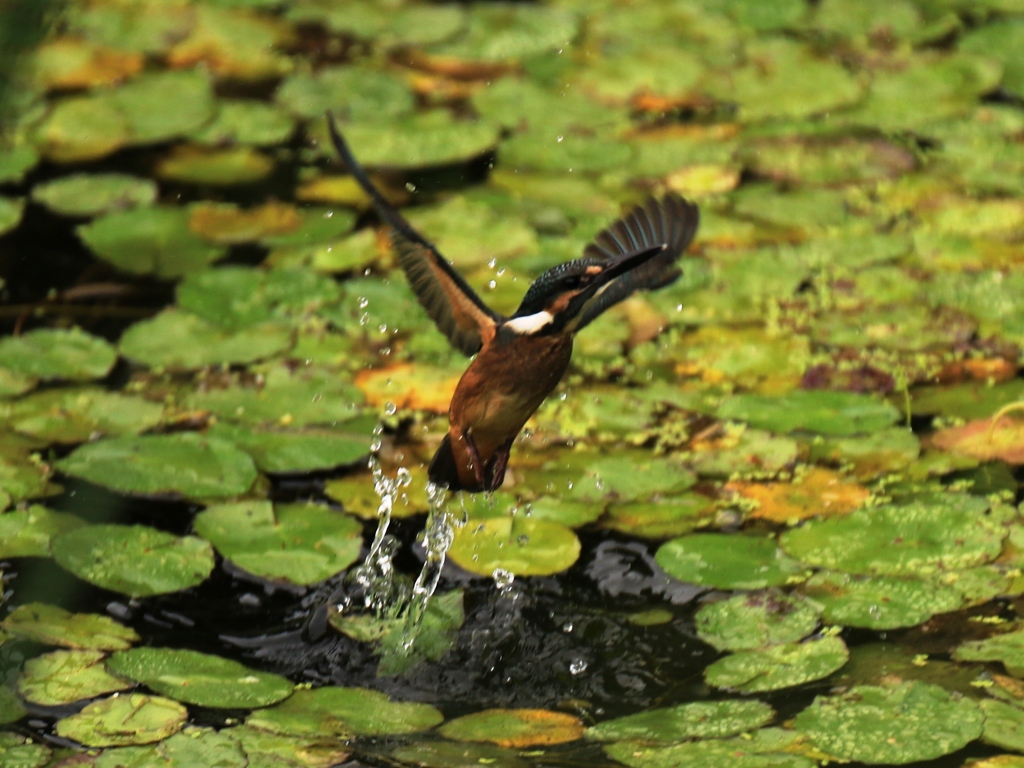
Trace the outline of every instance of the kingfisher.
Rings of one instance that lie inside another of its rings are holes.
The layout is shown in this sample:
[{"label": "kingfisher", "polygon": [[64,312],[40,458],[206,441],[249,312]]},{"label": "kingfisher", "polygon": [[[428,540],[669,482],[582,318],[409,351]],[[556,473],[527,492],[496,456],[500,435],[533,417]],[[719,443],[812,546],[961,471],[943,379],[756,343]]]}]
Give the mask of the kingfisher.
[{"label": "kingfisher", "polygon": [[600,232],[579,258],[548,269],[530,286],[517,310],[508,318],[489,308],[431,242],[424,238],[383,196],[353,155],[330,112],[326,117],[333,145],[348,171],[369,197],[380,219],[389,226],[392,248],[420,304],[454,348],[473,359],[457,385],[449,407],[449,427],[428,468],[429,481],[454,491],[492,492],[503,484],[513,442],[527,421],[564,376],[570,362],[574,336],[607,309],[640,289],[656,289],[674,282],[682,273],[676,262],[694,237],[699,221],[698,207],[676,194],[651,197]]}]

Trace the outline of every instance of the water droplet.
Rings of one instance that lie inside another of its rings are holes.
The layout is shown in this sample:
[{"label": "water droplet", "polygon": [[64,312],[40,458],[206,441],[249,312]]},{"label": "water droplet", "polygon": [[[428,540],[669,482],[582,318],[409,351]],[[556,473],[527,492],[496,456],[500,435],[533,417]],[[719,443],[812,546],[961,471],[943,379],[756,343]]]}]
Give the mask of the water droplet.
[{"label": "water droplet", "polygon": [[417,190],[416,186],[412,182],[408,182],[405,184],[405,188],[411,193],[415,193]]},{"label": "water droplet", "polygon": [[496,288],[497,284],[495,280],[490,280],[488,283],[488,288],[492,290]]},{"label": "water droplet", "polygon": [[312,398],[312,402],[317,403],[315,402],[319,402],[322,398],[322,393],[315,393]]},{"label": "water droplet", "polygon": [[563,623],[561,628],[563,632],[567,633],[571,633],[574,629],[574,625],[572,621],[567,621]]},{"label": "water droplet", "polygon": [[383,323],[378,326],[378,331],[383,334],[387,332],[387,327],[386,323]]},{"label": "water droplet", "polygon": [[575,676],[584,673],[588,666],[587,662],[581,659],[577,659],[570,662],[569,669],[570,673]]},{"label": "water droplet", "polygon": [[564,137],[562,136],[558,136],[557,138],[557,142],[560,143],[563,141]]},{"label": "water droplet", "polygon": [[492,573],[492,578],[494,579],[496,587],[501,591],[507,591],[512,587],[515,577],[513,573],[501,568],[496,568]]},{"label": "water droplet", "polygon": [[494,269],[496,267],[497,263],[496,258],[492,258],[487,261],[487,265],[490,269]]},{"label": "water droplet", "polygon": [[323,218],[326,219],[331,219],[333,216],[334,212],[332,211],[328,211],[323,214]]},{"label": "water droplet", "polygon": [[368,313],[364,313],[359,320],[359,324],[362,326],[366,326],[368,323],[370,318]]},{"label": "water droplet", "polygon": [[365,297],[358,297],[358,306],[360,309],[364,309],[369,305],[369,300]]},{"label": "water droplet", "polygon": [[521,534],[521,535],[517,537],[517,543],[521,546],[526,546],[529,542],[529,536],[525,534]]},{"label": "water droplet", "polygon": [[395,415],[397,411],[397,406],[393,401],[388,401],[385,406],[385,411],[386,415],[391,416]]}]

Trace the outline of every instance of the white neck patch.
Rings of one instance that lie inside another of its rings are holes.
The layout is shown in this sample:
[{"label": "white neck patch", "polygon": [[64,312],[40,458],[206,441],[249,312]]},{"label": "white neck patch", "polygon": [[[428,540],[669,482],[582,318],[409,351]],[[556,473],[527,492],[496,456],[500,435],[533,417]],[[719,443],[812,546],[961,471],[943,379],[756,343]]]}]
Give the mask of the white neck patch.
[{"label": "white neck patch", "polygon": [[554,318],[550,312],[542,311],[537,313],[511,319],[505,323],[505,327],[520,335],[529,335],[535,333],[546,326],[553,322]]}]

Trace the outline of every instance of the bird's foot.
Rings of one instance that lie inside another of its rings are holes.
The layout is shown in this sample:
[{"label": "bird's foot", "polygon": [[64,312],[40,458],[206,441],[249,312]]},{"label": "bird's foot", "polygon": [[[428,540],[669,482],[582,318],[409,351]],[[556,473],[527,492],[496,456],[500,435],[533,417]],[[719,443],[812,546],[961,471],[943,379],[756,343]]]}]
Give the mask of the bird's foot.
[{"label": "bird's foot", "polygon": [[463,436],[469,456],[473,473],[478,487],[482,488],[487,487],[487,483],[485,482],[486,468],[480,457],[479,452],[468,429]]},{"label": "bird's foot", "polygon": [[503,483],[509,459],[512,442],[511,440],[498,449],[495,453],[490,464],[488,473],[489,477],[486,486],[487,490],[492,492],[500,488]]}]

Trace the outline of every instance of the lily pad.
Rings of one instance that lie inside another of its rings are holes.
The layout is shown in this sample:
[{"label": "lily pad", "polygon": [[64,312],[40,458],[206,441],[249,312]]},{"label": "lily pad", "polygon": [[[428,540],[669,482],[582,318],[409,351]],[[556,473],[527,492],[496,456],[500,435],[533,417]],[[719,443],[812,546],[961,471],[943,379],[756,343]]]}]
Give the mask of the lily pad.
[{"label": "lily pad", "polygon": [[272,16],[249,13],[245,10],[213,5],[195,5],[195,21],[185,38],[176,42],[166,54],[167,60],[172,67],[179,68],[201,64],[218,78],[251,82],[275,78],[290,72],[293,62],[278,48],[291,38],[291,30],[280,20]]},{"label": "lily pad", "polygon": [[375,418],[370,417],[346,422],[343,428],[317,428],[309,427],[300,429],[264,428],[218,423],[209,430],[209,434],[218,440],[230,441],[251,456],[259,469],[271,473],[299,473],[331,469],[354,464],[368,455]]},{"label": "lily pad", "polygon": [[281,676],[253,670],[235,661],[186,649],[175,649],[146,647],[117,652],[107,660],[107,667],[116,674],[143,684],[156,692],[186,703],[216,708],[246,709],[269,706],[286,698],[293,691],[293,684]]},{"label": "lily pad", "polygon": [[32,191],[32,200],[61,215],[88,217],[151,205],[156,201],[158,190],[156,184],[151,180],[120,173],[90,174],[83,173],[64,176],[35,186]]},{"label": "lily pad", "polygon": [[930,760],[955,752],[981,735],[984,716],[974,701],[952,695],[939,686],[915,681],[879,686],[857,686],[840,695],[817,697],[813,704],[795,717],[794,726],[808,736],[814,744],[827,753],[841,759],[880,764],[899,764]]},{"label": "lily pad", "polygon": [[243,768],[258,761],[257,756],[250,762],[235,735],[236,729],[224,729],[218,731],[187,726],[168,738],[149,746],[131,746],[104,750],[95,761],[96,768],[134,768],[145,765],[210,765],[219,768]]},{"label": "lily pad", "polygon": [[20,144],[13,146],[6,145],[0,146],[0,184],[15,183],[20,183],[24,177],[39,161],[39,155],[35,148],[28,144]]},{"label": "lily pad", "polygon": [[127,119],[132,144],[148,144],[162,142],[185,135],[208,122],[215,114],[215,102],[209,77],[202,68],[176,71],[156,71],[144,74],[103,96],[97,97],[112,101]]},{"label": "lily pad", "polygon": [[334,735],[349,739],[352,734],[370,736],[398,735],[426,730],[438,725],[444,718],[438,710],[428,704],[392,702],[386,694],[366,689],[328,686],[312,690],[299,690],[281,704],[254,713],[247,718],[246,724],[274,733],[300,735]]},{"label": "lily pad", "polygon": [[487,62],[511,62],[567,47],[577,34],[579,19],[575,13],[560,8],[540,6],[526,6],[506,2],[480,6],[469,6],[467,24],[462,34],[451,40],[426,48],[431,55],[464,60]]},{"label": "lily pad", "polygon": [[[18,501],[37,498],[51,494],[56,490],[49,482],[51,472],[50,467],[41,464],[28,457],[10,459],[0,456],[0,491],[11,500]],[[9,433],[3,436],[9,440],[16,437]]]},{"label": "lily pad", "polygon": [[[267,203],[247,208],[228,203],[200,202],[189,206],[189,227],[192,232],[218,245],[236,245],[259,240],[267,236],[291,233],[299,229],[303,222],[298,210],[293,204],[271,201]],[[247,271],[255,275],[260,274],[254,270],[233,269],[237,272]],[[225,275],[234,273],[231,267],[222,271]]]},{"label": "lily pad", "polygon": [[[601,526],[632,536],[657,539],[681,536],[713,522],[717,511],[717,504],[712,498],[696,493],[686,493],[655,501],[622,503],[614,503],[609,506],[601,522]],[[543,497],[533,504],[534,514],[541,512],[538,508],[547,498]]]},{"label": "lily pad", "polygon": [[477,768],[483,764],[495,768],[528,768],[528,763],[519,757],[515,751],[486,743],[453,742],[436,740],[424,740],[399,747],[390,754],[395,759],[422,768]]},{"label": "lily pad", "polygon": [[74,328],[69,330],[49,329],[37,329],[20,336],[8,336],[0,340],[0,366],[14,373],[45,380],[62,379],[74,381],[82,381],[101,378],[107,375],[116,360],[117,354],[113,347],[104,340]]},{"label": "lily pad", "polygon": [[61,650],[48,653],[26,662],[21,676],[18,681],[18,690],[26,700],[44,706],[59,706],[133,687],[130,682],[110,674],[105,670],[102,662],[106,654],[100,651],[84,650],[66,651]]},{"label": "lily pad", "polygon": [[304,585],[318,582],[342,571],[354,562],[360,552],[362,544],[362,526],[352,518],[319,505],[303,504],[272,505],[267,501],[250,501],[210,506],[197,516],[194,523],[196,533],[211,542],[221,554],[243,569],[258,576]]},{"label": "lily pad", "polygon": [[1002,87],[1018,96],[1024,95],[1024,63],[1020,56],[1021,47],[1024,46],[1024,27],[1018,19],[1007,19],[986,24],[969,32],[961,38],[957,50],[994,58],[1003,65]]},{"label": "lily pad", "polygon": [[141,398],[96,388],[60,388],[34,393],[11,404],[6,418],[10,428],[22,434],[29,435],[52,444],[82,442],[102,436],[116,436],[138,434],[159,424],[165,411],[162,404],[150,402]]},{"label": "lily pad", "polygon": [[699,609],[695,617],[698,635],[705,642],[719,650],[735,651],[761,648],[780,643],[796,643],[815,631],[819,623],[822,610],[811,601],[797,594],[787,595],[776,590],[736,595],[725,600],[706,604]]},{"label": "lily pad", "polygon": [[786,643],[727,655],[707,667],[704,673],[705,681],[712,686],[748,693],[771,691],[792,687],[824,678],[841,668],[848,661],[849,653],[844,642],[838,637],[826,637],[799,643]]},{"label": "lily pad", "polygon": [[674,743],[696,738],[722,738],[757,729],[771,721],[776,714],[769,705],[759,701],[724,700],[712,702],[697,702],[666,708],[658,708],[627,716],[601,722],[587,729],[585,737],[599,741],[638,741],[648,744],[661,744]]},{"label": "lily pad", "polygon": [[[30,739],[11,732],[0,733],[0,759],[13,768],[41,768],[48,763],[51,755],[51,750],[43,744],[35,743]],[[3,722],[13,722],[21,717],[10,719],[4,719]]]},{"label": "lily pad", "polygon": [[180,277],[203,269],[226,254],[226,248],[210,244],[189,229],[187,211],[180,208],[153,206],[111,213],[77,229],[78,236],[95,255],[123,271],[135,274],[150,274],[163,279]]},{"label": "lily pad", "polygon": [[489,742],[505,747],[521,748],[525,747],[558,744],[574,741],[582,737],[584,731],[582,723],[575,717],[569,714],[539,709],[487,709],[448,721],[438,730],[442,735],[452,740]]},{"label": "lily pad", "polygon": [[979,703],[985,718],[982,741],[997,747],[1019,751],[1024,750],[1024,709],[997,700],[984,700]]},{"label": "lily pad", "polygon": [[24,210],[24,200],[19,198],[0,197],[0,236],[16,228],[21,221]]},{"label": "lily pad", "polygon": [[273,105],[249,99],[219,99],[218,104],[219,108],[215,118],[209,123],[187,135],[190,140],[198,144],[213,146],[237,145],[272,146],[286,142],[295,131],[295,121],[285,111]]},{"label": "lily pad", "polygon": [[195,586],[205,580],[214,568],[213,550],[208,543],[194,536],[179,537],[141,525],[130,526],[109,524],[87,526],[55,536],[51,546],[54,558],[62,567],[96,586],[133,597],[143,597],[179,591]]},{"label": "lily pad", "polygon": [[[295,736],[270,733],[247,726],[241,726],[230,729],[229,735],[240,744],[248,760],[247,766],[263,764],[273,765],[282,763],[290,768],[294,763],[297,755],[301,755],[305,768],[330,768],[343,762],[349,757],[351,750],[346,742],[319,734],[304,736]],[[218,733],[225,734],[225,728]]]},{"label": "lily pad", "polygon": [[250,184],[263,180],[274,170],[274,160],[266,154],[250,146],[240,146],[221,148],[202,145],[181,145],[173,148],[168,155],[156,165],[155,174],[160,179],[179,183],[215,186],[226,186]]},{"label": "lily pad", "polygon": [[813,768],[818,765],[817,761],[791,752],[794,748],[800,750],[799,736],[791,732],[774,729],[762,729],[757,731],[728,739],[712,739],[687,742],[670,746],[646,746],[641,743],[629,741],[606,745],[603,749],[610,757],[632,768],[674,768],[678,766],[701,766],[705,768]]},{"label": "lily pad", "polygon": [[983,461],[1001,460],[1014,465],[1024,464],[1024,421],[1014,419],[1012,414],[994,421],[990,419],[983,419],[970,422],[962,426],[948,428],[937,432],[931,438],[932,445],[956,455],[971,457]]},{"label": "lily pad", "polygon": [[234,331],[228,330],[188,312],[170,307],[150,319],[136,323],[125,332],[120,341],[121,352],[126,356],[152,367],[176,369],[198,369],[206,366],[248,363],[275,356],[290,349],[293,343],[293,330],[281,322],[262,323]]},{"label": "lily pad", "polygon": [[34,504],[25,509],[11,510],[0,514],[0,558],[23,557],[49,557],[52,537],[65,531],[72,530],[85,524],[81,519],[71,514],[52,511],[43,506]]},{"label": "lily pad", "polygon": [[4,631],[14,636],[49,645],[54,645],[72,649],[109,651],[124,650],[141,639],[133,629],[124,626],[109,617],[96,614],[72,613],[56,606],[40,603],[30,603],[16,607],[0,625]]},{"label": "lily pad", "polygon": [[846,436],[875,431],[889,426],[900,418],[899,410],[887,402],[870,396],[847,392],[820,390],[797,390],[781,396],[747,394],[730,396],[723,401],[717,412],[718,418],[745,421],[756,427],[782,433],[804,430],[826,435]]},{"label": "lily pad", "polygon": [[839,473],[817,467],[812,467],[794,478],[792,482],[758,483],[734,481],[727,484],[726,489],[758,504],[757,508],[750,513],[751,518],[767,520],[777,523],[790,523],[816,516],[828,516],[845,514],[859,507],[869,499],[871,493],[865,487],[847,480]]},{"label": "lily pad", "polygon": [[241,495],[250,488],[258,475],[250,456],[223,440],[194,433],[183,432],[173,434],[109,439],[81,446],[57,464],[59,469],[66,473],[128,494],[151,495],[179,494],[191,498],[223,498]]},{"label": "lily pad", "polygon": [[684,582],[721,589],[759,589],[800,581],[806,577],[801,563],[786,556],[779,548],[773,537],[759,537],[736,534],[693,534],[670,540],[656,551],[656,561],[669,575]]},{"label": "lily pad", "polygon": [[284,80],[275,94],[276,103],[296,116],[305,119],[321,119],[326,111],[332,111],[347,120],[388,122],[414,111],[414,100],[411,90],[401,78],[387,72],[356,66],[324,67],[314,73],[299,72]]},{"label": "lily pad", "polygon": [[490,576],[498,568],[516,575],[549,575],[565,571],[575,563],[580,553],[580,542],[570,528],[556,523],[517,516],[515,517],[491,518],[478,523],[472,522],[455,530],[448,556],[463,569],[479,575]]},{"label": "lily pad", "polygon": [[633,452],[620,452],[615,455],[589,461],[584,476],[574,482],[566,497],[573,500],[599,503],[607,500],[626,501],[648,500],[656,496],[677,494],[691,488],[697,479],[676,460],[654,456],[647,452],[637,451]]},{"label": "lily pad", "polygon": [[117,696],[91,703],[78,713],[58,721],[55,730],[61,737],[74,740],[85,746],[96,747],[121,746],[153,743],[167,738],[182,728],[187,719],[187,711],[184,706],[168,699],[140,694],[131,694],[124,696]]},{"label": "lily pad", "polygon": [[840,573],[827,572],[816,574],[802,587],[806,595],[824,608],[823,618],[833,624],[879,630],[918,626],[936,614],[956,610],[961,607],[963,600],[959,591],[952,587],[930,581],[889,577],[858,577]]},{"label": "lily pad", "polygon": [[999,554],[1006,531],[994,521],[985,519],[989,503],[981,498],[949,493],[920,497],[903,504],[888,504],[856,511],[845,517],[806,522],[802,527],[785,532],[779,540],[783,548],[789,555],[815,566],[864,575],[912,576],[975,566],[991,561]]},{"label": "lily pad", "polygon": [[689,464],[699,475],[715,477],[735,477],[772,475],[795,465],[799,455],[798,445],[793,439],[774,435],[769,432],[740,425],[727,424],[706,440],[696,440],[690,447],[692,452]]},{"label": "lily pad", "polygon": [[962,661],[997,661],[1002,663],[1010,674],[1019,677],[1024,675],[1024,629],[1012,626],[1011,631],[994,635],[984,640],[965,642],[953,650],[953,658]]}]

